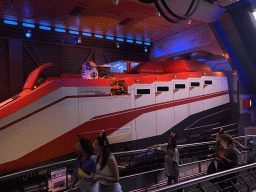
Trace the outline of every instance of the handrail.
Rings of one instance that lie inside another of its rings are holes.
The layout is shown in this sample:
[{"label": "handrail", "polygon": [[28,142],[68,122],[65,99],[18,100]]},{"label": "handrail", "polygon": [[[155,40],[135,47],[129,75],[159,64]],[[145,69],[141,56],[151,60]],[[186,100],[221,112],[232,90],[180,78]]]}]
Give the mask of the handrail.
[{"label": "handrail", "polygon": [[[164,170],[166,168],[161,168],[153,170],[140,173],[135,174],[122,177],[120,177],[120,181],[122,179],[129,178],[137,176],[142,175],[153,172]],[[210,158],[210,159],[203,160],[189,163],[180,165],[178,166],[181,167],[191,165],[200,163],[210,161],[214,158]]]},{"label": "handrail", "polygon": [[[40,171],[38,170],[46,169],[51,167],[58,166],[64,164],[71,163],[76,161],[76,159],[72,159],[68,160],[51,164],[42,166],[40,167],[33,168],[26,170],[15,173],[10,174],[5,176],[0,177],[0,180],[5,179],[9,177],[14,177],[25,174],[31,172]],[[216,143],[215,142],[217,141],[210,141],[210,142],[192,143],[193,144],[178,145],[177,148],[180,148],[191,147],[203,145]],[[140,149],[138,150],[128,151],[122,152],[118,152],[112,154],[114,155],[118,155],[129,154],[140,153],[147,152],[150,150],[146,149]],[[249,135],[247,136],[243,136],[237,137],[235,138],[246,137],[250,137],[254,136],[255,138],[255,135]],[[165,144],[161,144],[158,146],[166,145],[166,143]],[[235,124],[230,124],[231,126]],[[229,125],[225,125],[225,127],[227,126]]]},{"label": "handrail", "polygon": [[182,188],[187,187],[204,182],[216,178],[230,174],[239,172],[240,171],[246,170],[250,168],[252,168],[256,166],[256,163],[252,163],[254,164],[251,164],[243,166],[228,170],[212,174],[193,179],[176,184],[175,184],[168,186],[164,187],[160,189],[154,190],[157,192],[167,191],[179,189],[182,187]]}]

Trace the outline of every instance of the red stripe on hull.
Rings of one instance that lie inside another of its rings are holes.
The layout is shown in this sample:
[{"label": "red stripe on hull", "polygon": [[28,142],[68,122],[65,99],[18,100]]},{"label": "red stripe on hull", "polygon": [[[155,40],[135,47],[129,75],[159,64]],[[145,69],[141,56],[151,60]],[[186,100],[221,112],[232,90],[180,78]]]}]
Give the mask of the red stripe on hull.
[{"label": "red stripe on hull", "polygon": [[93,142],[100,134],[100,130],[109,130],[106,135],[109,135],[118,129],[145,113],[163,109],[194,102],[208,99],[228,94],[228,91],[225,91],[212,94],[185,99],[162,103],[123,111],[110,114],[103,115],[95,117],[88,121],[46,144],[16,160],[0,165],[0,174],[7,172],[13,171],[19,168],[34,164],[40,162],[55,158],[75,151],[75,145],[78,140],[77,136],[81,134],[82,136],[87,137]]}]

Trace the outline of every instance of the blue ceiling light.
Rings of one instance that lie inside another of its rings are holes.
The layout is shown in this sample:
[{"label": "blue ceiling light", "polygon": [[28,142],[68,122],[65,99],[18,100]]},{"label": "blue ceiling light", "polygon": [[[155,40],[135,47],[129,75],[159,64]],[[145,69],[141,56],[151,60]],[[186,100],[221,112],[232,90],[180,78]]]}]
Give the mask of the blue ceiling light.
[{"label": "blue ceiling light", "polygon": [[55,28],[55,31],[58,32],[66,32],[66,30],[64,29],[59,28]]},{"label": "blue ceiling light", "polygon": [[51,30],[51,27],[45,26],[39,26],[40,29],[45,30]]},{"label": "blue ceiling light", "polygon": [[93,34],[89,33],[84,32],[83,34],[82,32],[82,35],[87,36],[93,36],[91,35]]},{"label": "blue ceiling light", "polygon": [[147,54],[148,50],[147,47],[144,47],[144,50]]},{"label": "blue ceiling light", "polygon": [[131,43],[133,43],[135,41],[128,39],[127,38],[126,42]]},{"label": "blue ceiling light", "polygon": [[144,42],[144,45],[146,45],[150,46],[151,44],[148,42]]},{"label": "blue ceiling light", "polygon": [[79,34],[79,32],[77,31],[70,30],[69,33],[72,34]]},{"label": "blue ceiling light", "polygon": [[80,43],[78,44],[82,43],[81,37],[79,37],[77,41],[77,43]]},{"label": "blue ceiling light", "polygon": [[199,58],[201,59],[197,59],[197,61],[203,62],[207,62],[207,60],[203,58]]},{"label": "blue ceiling light", "polygon": [[103,35],[95,34],[95,37],[98,38],[103,38]]},{"label": "blue ceiling light", "polygon": [[114,37],[108,36],[106,36],[106,39],[110,40],[114,40]]},{"label": "blue ceiling light", "polygon": [[22,24],[24,27],[35,28],[35,25],[34,24],[26,23],[22,23]]},{"label": "blue ceiling light", "polygon": [[31,31],[32,30],[28,30],[26,34],[26,37],[29,38],[32,36]]},{"label": "blue ceiling light", "polygon": [[4,23],[7,24],[14,25],[18,25],[18,22],[9,20],[4,20]]},{"label": "blue ceiling light", "polygon": [[192,53],[191,54],[192,58],[193,57],[197,55],[199,53],[194,53],[196,52]]},{"label": "blue ceiling light", "polygon": [[135,41],[137,45],[138,44],[142,44],[142,42],[140,41]]},{"label": "blue ceiling light", "polygon": [[124,41],[124,39],[120,38],[116,38],[117,41]]}]

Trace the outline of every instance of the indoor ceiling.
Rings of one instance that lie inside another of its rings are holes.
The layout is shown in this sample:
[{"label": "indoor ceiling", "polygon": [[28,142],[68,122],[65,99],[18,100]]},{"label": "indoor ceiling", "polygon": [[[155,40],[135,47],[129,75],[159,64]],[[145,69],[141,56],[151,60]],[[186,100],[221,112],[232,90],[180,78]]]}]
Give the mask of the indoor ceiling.
[{"label": "indoor ceiling", "polygon": [[[100,34],[153,42],[165,37],[173,35],[177,33],[191,29],[203,24],[211,22],[220,17],[226,9],[224,7],[238,1],[238,0],[207,0],[202,1],[196,13],[192,16],[191,21],[187,20],[177,24],[171,23],[167,21],[161,16],[159,14],[154,4],[145,4],[141,3],[137,0],[2,0],[0,3],[0,17],[4,19],[15,20],[47,26],[56,27]],[[188,8],[192,0],[165,0],[171,8],[179,14],[184,14]]]}]

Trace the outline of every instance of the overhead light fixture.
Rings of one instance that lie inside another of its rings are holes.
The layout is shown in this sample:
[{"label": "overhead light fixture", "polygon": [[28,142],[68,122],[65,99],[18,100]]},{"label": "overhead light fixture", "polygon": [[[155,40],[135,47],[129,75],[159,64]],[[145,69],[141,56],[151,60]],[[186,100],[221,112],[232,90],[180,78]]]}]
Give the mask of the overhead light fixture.
[{"label": "overhead light fixture", "polygon": [[66,32],[66,30],[61,28],[55,28],[55,31],[58,32],[64,32],[62,33]]},{"label": "overhead light fixture", "polygon": [[27,30],[26,37],[29,38],[32,36],[31,31],[32,30]]},{"label": "overhead light fixture", "polygon": [[79,45],[82,41],[80,36],[77,41],[78,44],[79,42]]},{"label": "overhead light fixture", "polygon": [[120,47],[118,42],[117,44],[116,42],[116,48],[119,48]]},{"label": "overhead light fixture", "polygon": [[22,23],[22,24],[24,27],[35,28],[35,25],[30,23]]},{"label": "overhead light fixture", "polygon": [[147,54],[148,50],[147,47],[144,47],[144,52],[146,52]]},{"label": "overhead light fixture", "polygon": [[4,23],[7,24],[14,25],[18,25],[18,22],[17,21],[5,20],[4,19]]}]

